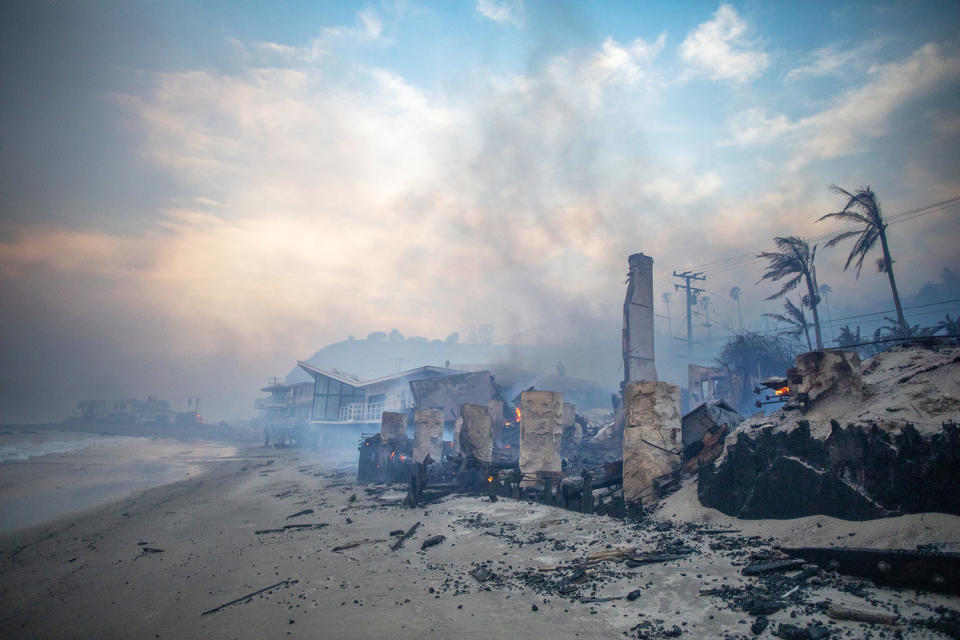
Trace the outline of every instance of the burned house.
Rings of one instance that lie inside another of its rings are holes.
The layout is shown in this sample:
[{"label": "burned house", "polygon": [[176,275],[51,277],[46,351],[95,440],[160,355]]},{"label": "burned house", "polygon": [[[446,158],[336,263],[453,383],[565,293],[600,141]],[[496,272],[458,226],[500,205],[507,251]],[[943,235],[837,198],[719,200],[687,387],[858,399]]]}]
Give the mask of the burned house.
[{"label": "burned house", "polygon": [[281,383],[277,378],[273,378],[270,383],[261,389],[262,392],[269,393],[268,397],[255,399],[255,408],[261,412],[268,441],[293,438],[295,430],[305,428],[309,420],[312,401],[313,385],[308,382],[289,384]]}]

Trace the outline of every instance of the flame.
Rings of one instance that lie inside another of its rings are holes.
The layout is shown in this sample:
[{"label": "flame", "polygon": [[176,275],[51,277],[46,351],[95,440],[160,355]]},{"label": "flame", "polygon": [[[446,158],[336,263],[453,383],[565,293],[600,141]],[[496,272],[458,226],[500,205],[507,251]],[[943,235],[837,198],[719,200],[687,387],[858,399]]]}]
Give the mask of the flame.
[{"label": "flame", "polygon": [[488,476],[487,480],[489,484],[493,482],[493,476]]},{"label": "flame", "polygon": [[775,390],[775,395],[779,396],[788,395],[789,395],[790,391],[790,387],[786,386],[785,387]]},{"label": "flame", "polygon": [[400,457],[400,461],[405,461],[405,455],[402,455],[401,453]]},{"label": "flame", "polygon": [[396,451],[393,451],[388,458],[392,460],[395,456],[396,455]]},{"label": "flame", "polygon": [[507,449],[511,448],[510,447],[510,445],[508,444],[504,446]]},{"label": "flame", "polygon": [[515,409],[516,421],[520,422],[522,418],[522,412],[520,407],[516,407]]}]

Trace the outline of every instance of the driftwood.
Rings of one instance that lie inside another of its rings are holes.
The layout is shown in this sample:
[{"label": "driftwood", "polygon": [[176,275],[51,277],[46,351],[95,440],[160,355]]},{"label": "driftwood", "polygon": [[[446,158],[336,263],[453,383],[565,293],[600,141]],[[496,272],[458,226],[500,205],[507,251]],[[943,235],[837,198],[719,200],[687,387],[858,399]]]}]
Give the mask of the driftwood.
[{"label": "driftwood", "polygon": [[287,579],[282,581],[250,593],[219,606],[201,613],[201,616],[203,616],[217,612],[234,604],[238,604],[255,596],[278,587],[288,585],[298,581]]},{"label": "driftwood", "polygon": [[837,605],[831,604],[828,608],[827,613],[828,617],[838,620],[849,620],[874,624],[893,625],[897,625],[897,616],[893,615],[876,612],[871,612],[847,608]]},{"label": "driftwood", "polygon": [[800,559],[787,559],[753,564],[749,565],[742,570],[742,574],[746,576],[756,576],[771,572],[784,571],[801,568],[804,564],[804,561]]},{"label": "driftwood", "polygon": [[408,529],[404,534],[397,538],[397,539],[391,547],[392,552],[399,550],[408,539],[413,536],[416,531],[421,525],[420,521],[418,521]]},{"label": "driftwood", "polygon": [[440,544],[447,538],[443,535],[436,535],[424,540],[421,546],[421,550],[424,550],[428,548]]}]

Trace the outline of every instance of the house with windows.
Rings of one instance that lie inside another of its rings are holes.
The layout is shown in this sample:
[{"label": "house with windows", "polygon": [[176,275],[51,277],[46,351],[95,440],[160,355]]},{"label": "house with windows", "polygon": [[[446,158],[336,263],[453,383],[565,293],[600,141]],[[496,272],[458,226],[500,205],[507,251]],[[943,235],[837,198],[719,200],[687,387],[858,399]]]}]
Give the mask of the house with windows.
[{"label": "house with windows", "polygon": [[414,402],[410,388],[410,382],[459,374],[457,370],[435,366],[424,366],[378,378],[364,381],[338,370],[324,370],[302,361],[298,361],[298,366],[313,378],[313,393],[309,420],[312,425],[352,425],[362,428],[370,424],[370,431],[378,430],[383,411],[403,412],[413,408]]}]

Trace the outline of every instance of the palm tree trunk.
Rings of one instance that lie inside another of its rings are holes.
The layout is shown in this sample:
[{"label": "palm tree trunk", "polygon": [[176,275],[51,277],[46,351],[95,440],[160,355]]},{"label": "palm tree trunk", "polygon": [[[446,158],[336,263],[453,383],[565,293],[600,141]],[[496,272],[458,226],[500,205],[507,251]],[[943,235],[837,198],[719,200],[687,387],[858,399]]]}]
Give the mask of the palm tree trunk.
[{"label": "palm tree trunk", "polygon": [[903,311],[892,267],[892,263],[885,233],[886,225],[880,227],[879,232],[886,272],[888,276],[891,288],[898,319],[901,329],[904,338],[909,336],[909,331]]},{"label": "palm tree trunk", "polygon": [[[806,274],[805,278],[808,288],[808,292],[811,305],[817,348],[818,350],[823,348],[819,317],[817,309],[818,303],[818,296],[815,278],[815,274]],[[801,310],[802,308],[802,300],[801,302]]]}]

